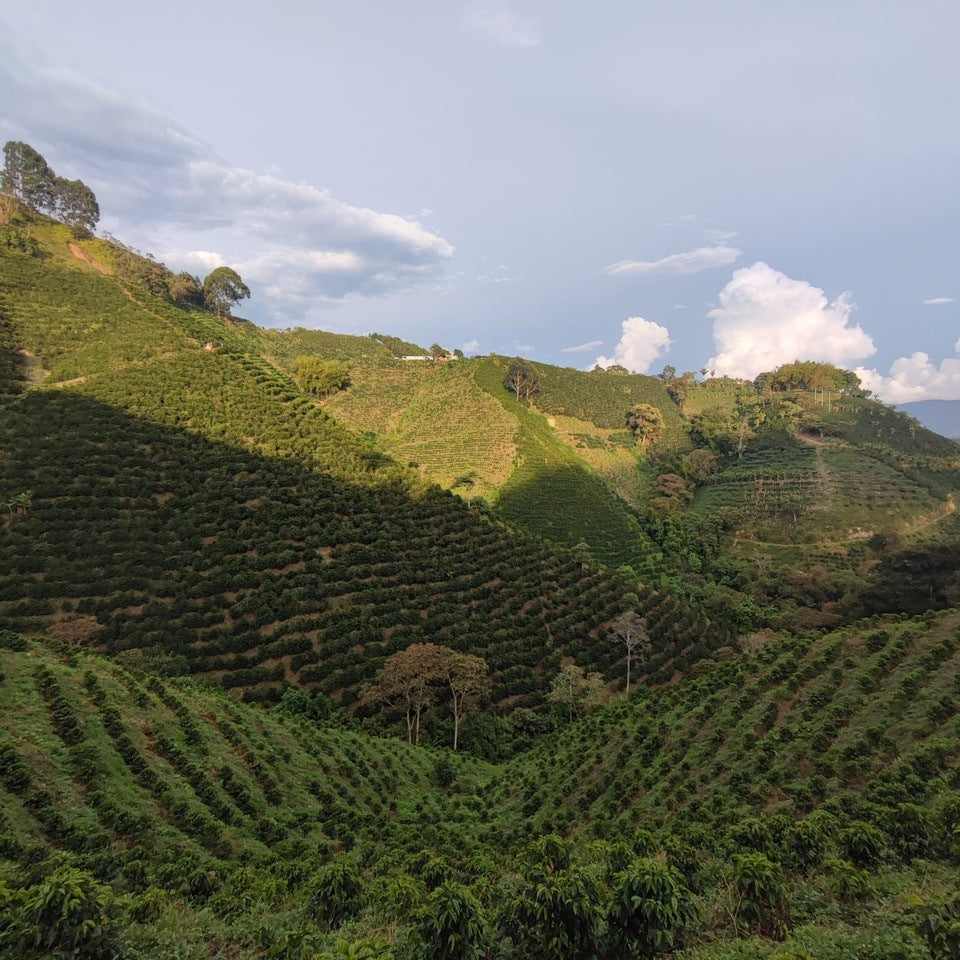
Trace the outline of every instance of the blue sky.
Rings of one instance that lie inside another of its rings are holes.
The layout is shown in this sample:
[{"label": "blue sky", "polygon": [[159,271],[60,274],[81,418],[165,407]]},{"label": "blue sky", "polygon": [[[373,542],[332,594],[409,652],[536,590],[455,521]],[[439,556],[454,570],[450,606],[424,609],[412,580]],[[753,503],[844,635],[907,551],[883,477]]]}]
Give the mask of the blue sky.
[{"label": "blue sky", "polygon": [[958,263],[960,71],[955,62],[960,10],[954,2],[779,2],[569,3],[349,0],[255,4],[172,0],[157,8],[109,0],[35,0],[0,13],[0,137],[32,142],[59,173],[81,177],[95,189],[104,215],[101,227],[170,264],[202,275],[220,262],[237,267],[255,293],[243,312],[262,324],[395,333],[421,342],[511,354],[579,367],[618,362],[639,371],[706,369],[746,376],[796,358],[816,358],[853,368],[885,399],[960,398],[960,278]]}]

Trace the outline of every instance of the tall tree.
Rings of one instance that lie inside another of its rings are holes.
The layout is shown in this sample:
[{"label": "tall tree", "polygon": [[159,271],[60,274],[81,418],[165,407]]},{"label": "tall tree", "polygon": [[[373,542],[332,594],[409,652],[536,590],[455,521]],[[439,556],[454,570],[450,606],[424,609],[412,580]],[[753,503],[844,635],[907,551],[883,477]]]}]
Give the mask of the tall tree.
[{"label": "tall tree", "polygon": [[665,425],[664,417],[658,408],[650,404],[638,403],[627,414],[627,424],[633,433],[638,443],[645,448],[657,442],[662,435]]},{"label": "tall tree", "polygon": [[54,184],[55,196],[56,216],[82,234],[91,234],[100,218],[99,206],[92,190],[80,180],[67,180],[57,177]]},{"label": "tall tree", "polygon": [[504,383],[505,388],[515,393],[518,402],[523,397],[528,400],[540,390],[538,378],[523,359],[518,357],[511,361]]},{"label": "tall tree", "polygon": [[44,158],[28,144],[18,141],[8,141],[4,147],[4,164],[2,176],[2,187],[4,191],[15,196],[25,204],[39,211],[50,211],[54,208],[56,191],[55,186],[56,177]]},{"label": "tall tree", "polygon": [[569,720],[572,720],[575,713],[588,712],[597,707],[604,701],[602,674],[595,672],[587,674],[584,669],[574,664],[568,664],[563,666],[552,682],[548,698],[550,702],[566,706]]},{"label": "tall tree", "polygon": [[465,713],[468,698],[481,698],[489,692],[491,686],[487,662],[481,657],[461,652],[439,648],[447,652],[445,670],[446,679],[450,692],[454,720],[453,751],[458,749],[459,728]]},{"label": "tall tree", "polygon": [[186,272],[180,272],[169,279],[167,285],[170,297],[178,303],[201,306],[204,301],[202,286],[198,278]]},{"label": "tall tree", "polygon": [[205,278],[203,285],[204,301],[207,307],[213,309],[218,318],[229,316],[232,306],[239,301],[250,297],[250,290],[244,283],[238,273],[231,268],[223,266],[215,269]]},{"label": "tall tree", "polygon": [[650,646],[651,640],[646,627],[646,620],[633,609],[626,611],[614,620],[611,625],[612,634],[611,639],[625,646],[627,653],[625,694],[629,694],[631,679],[631,667],[633,659]]},{"label": "tall tree", "polygon": [[386,660],[373,685],[365,694],[364,700],[404,710],[407,728],[408,742],[419,744],[421,719],[425,711],[437,701],[439,684],[444,681],[442,648],[432,643],[413,644],[393,655]]}]

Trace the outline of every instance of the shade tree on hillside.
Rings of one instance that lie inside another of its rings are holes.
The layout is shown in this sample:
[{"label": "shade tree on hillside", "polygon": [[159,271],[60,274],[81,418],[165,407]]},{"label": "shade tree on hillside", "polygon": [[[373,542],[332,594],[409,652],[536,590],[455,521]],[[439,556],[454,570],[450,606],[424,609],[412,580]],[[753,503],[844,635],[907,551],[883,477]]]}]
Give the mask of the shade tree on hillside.
[{"label": "shade tree on hillside", "polygon": [[444,651],[441,665],[450,693],[450,703],[454,719],[453,750],[458,750],[459,729],[467,708],[468,702],[476,702],[489,695],[491,688],[491,682],[486,661],[481,657],[440,647]]},{"label": "shade tree on hillside", "polygon": [[55,181],[55,213],[56,217],[71,226],[79,235],[91,235],[100,217],[99,207],[93,191],[80,180],[67,180],[58,177]]},{"label": "shade tree on hillside", "polygon": [[198,306],[202,306],[204,302],[203,287],[199,278],[186,272],[181,272],[169,278],[167,285],[170,297],[176,303]]},{"label": "shade tree on hillside", "polygon": [[681,413],[683,413],[686,400],[692,389],[696,386],[695,375],[692,371],[687,371],[678,377],[676,376],[666,381],[666,389],[670,397],[677,405]]},{"label": "shade tree on hillside", "polygon": [[91,234],[101,216],[94,192],[81,180],[70,180],[57,176],[43,157],[31,145],[18,141],[8,141],[3,148],[4,164],[0,177],[0,188],[5,193],[15,197],[25,205],[67,223],[80,235]]},{"label": "shade tree on hillside", "polygon": [[605,700],[603,679],[600,673],[596,672],[587,673],[583,668],[573,664],[565,664],[553,679],[548,697],[548,701],[565,708],[570,721],[576,716],[590,712],[600,706]]},{"label": "shade tree on hillside", "polygon": [[403,711],[406,723],[408,742],[420,744],[422,717],[429,708],[444,700],[449,700],[454,719],[453,750],[458,748],[459,730],[469,702],[477,701],[488,694],[490,689],[489,669],[483,658],[433,643],[415,643],[387,658],[375,681],[366,688],[361,697],[362,703]]},{"label": "shade tree on hillside", "polygon": [[624,693],[628,696],[630,689],[632,662],[650,648],[651,640],[647,628],[646,619],[639,614],[633,609],[629,609],[616,618],[611,624],[611,640],[624,646],[627,654],[626,667],[626,680]]},{"label": "shade tree on hillside", "polygon": [[842,369],[828,363],[813,361],[796,361],[778,366],[776,370],[760,373],[753,382],[760,392],[796,390],[806,390],[817,391],[830,390],[855,396],[864,396],[860,378],[853,371]]},{"label": "shade tree on hillside", "polygon": [[20,141],[8,141],[3,148],[4,164],[1,183],[3,191],[14,196],[26,205],[41,211],[49,209],[54,204],[54,192],[53,187],[55,176],[45,159],[30,145]]},{"label": "shade tree on hillside", "polygon": [[536,374],[522,358],[515,358],[510,364],[504,382],[504,387],[514,393],[518,401],[522,398],[529,400],[540,391],[540,385]]},{"label": "shade tree on hillside", "polygon": [[215,268],[203,281],[203,291],[204,301],[207,307],[215,312],[218,318],[229,317],[231,309],[238,301],[251,297],[250,291],[237,272],[226,266]]},{"label": "shade tree on hillside", "polygon": [[638,444],[645,449],[658,441],[662,435],[665,427],[665,423],[663,415],[657,407],[646,403],[638,403],[627,413],[626,421]]}]

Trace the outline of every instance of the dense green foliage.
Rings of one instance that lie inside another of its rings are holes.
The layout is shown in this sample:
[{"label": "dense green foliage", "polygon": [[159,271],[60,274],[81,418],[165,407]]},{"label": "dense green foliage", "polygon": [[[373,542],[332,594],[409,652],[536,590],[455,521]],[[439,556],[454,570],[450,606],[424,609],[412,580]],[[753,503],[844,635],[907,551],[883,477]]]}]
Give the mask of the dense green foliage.
[{"label": "dense green foliage", "polygon": [[[212,936],[251,958],[265,951],[364,949],[369,955],[509,957],[543,956],[650,957],[705,941],[771,937],[841,943],[868,956],[923,956],[922,940],[941,913],[949,929],[949,895],[959,857],[957,684],[960,620],[951,614],[910,621],[891,618],[815,642],[779,641],[699,679],[618,701],[502,767],[333,726],[320,727],[296,710],[259,711],[192,680],[161,681],[67,646],[0,633],[0,706],[8,723],[0,742],[0,932],[11,957],[40,956],[41,941],[81,957],[132,947],[160,957],[167,937],[176,937],[185,956],[199,956]],[[907,955],[880,951],[881,932],[907,949]]]},{"label": "dense green foliage", "polygon": [[90,235],[100,218],[99,206],[91,189],[80,180],[68,180],[57,176],[40,154],[28,144],[17,141],[8,141],[3,148],[4,165],[0,175],[0,189],[33,209],[53,216],[70,226],[81,235]]}]

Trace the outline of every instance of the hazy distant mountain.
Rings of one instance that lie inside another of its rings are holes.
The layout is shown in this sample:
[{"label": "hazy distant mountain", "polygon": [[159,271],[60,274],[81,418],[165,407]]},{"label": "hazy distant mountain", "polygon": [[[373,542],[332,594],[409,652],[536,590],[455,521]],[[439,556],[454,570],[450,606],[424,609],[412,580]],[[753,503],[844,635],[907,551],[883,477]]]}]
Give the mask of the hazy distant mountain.
[{"label": "hazy distant mountain", "polygon": [[929,400],[906,403],[899,405],[895,408],[916,418],[926,427],[944,436],[960,439],[960,400]]}]

